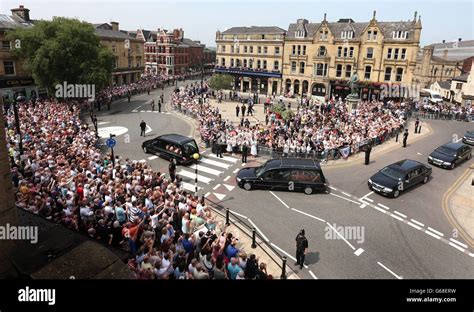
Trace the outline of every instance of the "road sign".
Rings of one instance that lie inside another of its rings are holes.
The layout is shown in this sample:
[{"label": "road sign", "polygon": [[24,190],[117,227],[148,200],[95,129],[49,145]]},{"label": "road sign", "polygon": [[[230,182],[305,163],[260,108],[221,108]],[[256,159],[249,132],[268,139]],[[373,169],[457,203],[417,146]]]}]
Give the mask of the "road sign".
[{"label": "road sign", "polygon": [[106,144],[109,148],[113,148],[116,144],[116,140],[112,138],[110,138],[106,140]]}]

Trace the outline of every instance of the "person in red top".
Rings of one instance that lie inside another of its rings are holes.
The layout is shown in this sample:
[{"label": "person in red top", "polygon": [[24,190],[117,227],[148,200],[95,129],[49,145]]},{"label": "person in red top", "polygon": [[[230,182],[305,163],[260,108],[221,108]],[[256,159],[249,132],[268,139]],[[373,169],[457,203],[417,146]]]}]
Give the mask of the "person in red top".
[{"label": "person in red top", "polygon": [[76,190],[78,200],[83,200],[84,196],[84,191],[83,184],[78,184],[78,186]]}]

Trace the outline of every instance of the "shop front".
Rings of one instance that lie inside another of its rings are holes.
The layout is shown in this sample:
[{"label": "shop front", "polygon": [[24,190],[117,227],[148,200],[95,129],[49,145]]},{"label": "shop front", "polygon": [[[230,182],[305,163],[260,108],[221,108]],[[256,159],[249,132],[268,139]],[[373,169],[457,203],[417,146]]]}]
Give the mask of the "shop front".
[{"label": "shop front", "polygon": [[32,98],[37,98],[40,96],[45,95],[44,92],[39,93],[38,88],[35,84],[34,78],[30,77],[17,77],[13,78],[0,78],[0,92],[2,97],[4,101],[12,101],[18,97],[19,95],[23,95],[28,101]]}]

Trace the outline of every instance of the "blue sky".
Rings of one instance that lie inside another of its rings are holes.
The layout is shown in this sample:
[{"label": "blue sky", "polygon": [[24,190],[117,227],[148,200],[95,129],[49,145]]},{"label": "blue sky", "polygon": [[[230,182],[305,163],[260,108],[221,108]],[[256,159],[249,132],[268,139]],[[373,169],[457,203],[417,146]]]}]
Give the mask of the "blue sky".
[{"label": "blue sky", "polygon": [[351,18],[356,21],[369,21],[375,9],[377,13],[377,21],[396,21],[412,19],[415,11],[421,16],[423,27],[421,41],[421,46],[443,40],[452,41],[462,37],[463,40],[474,39],[474,6],[472,0],[437,1],[413,0],[342,1],[338,0],[254,0],[141,0],[91,0],[73,1],[21,0],[1,0],[0,13],[10,13],[11,8],[17,7],[21,4],[30,9],[30,16],[34,19],[50,19],[54,16],[73,17],[93,23],[119,21],[121,29],[134,30],[141,28],[155,30],[160,27],[166,29],[183,28],[186,37],[203,42],[209,46],[215,46],[215,31],[237,26],[278,26],[287,30],[289,24],[299,18],[305,18],[312,22],[320,22],[326,12],[328,21],[336,21],[340,18]]}]

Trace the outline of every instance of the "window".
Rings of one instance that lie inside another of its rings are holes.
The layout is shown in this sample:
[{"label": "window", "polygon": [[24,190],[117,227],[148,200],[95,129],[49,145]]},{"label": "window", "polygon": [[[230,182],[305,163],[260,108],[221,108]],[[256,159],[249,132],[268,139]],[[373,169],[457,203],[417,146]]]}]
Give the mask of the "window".
[{"label": "window", "polygon": [[352,73],[352,66],[350,65],[346,65],[346,72],[345,74],[346,78],[350,78]]},{"label": "window", "polygon": [[350,47],[349,50],[349,57],[352,58],[353,58],[354,54],[354,47]]},{"label": "window", "polygon": [[263,52],[265,54],[267,54],[268,50],[268,48],[266,47],[264,47]]},{"label": "window", "polygon": [[[112,47],[112,52],[116,53],[116,47],[117,46],[113,45],[112,45],[111,49]],[[3,44],[2,47],[3,49]]]},{"label": "window", "polygon": [[342,56],[342,48],[343,47],[339,46],[337,52],[337,56],[340,57]]},{"label": "window", "polygon": [[348,50],[347,47],[344,47],[344,51],[343,56],[345,59],[347,57],[348,53],[347,54]]},{"label": "window", "polygon": [[[221,46],[221,50],[222,52],[225,53],[225,48],[227,47],[224,45]],[[161,47],[160,47],[161,48]],[[161,49],[160,49],[161,50]]]},{"label": "window", "polygon": [[265,39],[265,35],[263,33],[261,36],[262,41],[263,40]]},{"label": "window", "polygon": [[404,59],[402,60],[406,59],[406,48],[403,48],[401,51],[401,59]]},{"label": "window", "polygon": [[371,66],[365,66],[365,70],[364,77],[367,81],[368,80],[370,79],[371,71]]},{"label": "window", "polygon": [[341,33],[341,38],[344,39],[352,39],[353,37],[353,31],[344,31],[342,32]]},{"label": "window", "polygon": [[374,29],[372,38],[375,42],[377,39],[377,31],[375,30]]},{"label": "window", "polygon": [[260,54],[261,54],[262,51],[261,46],[258,46],[257,49],[257,53]]},{"label": "window", "polygon": [[132,57],[128,57],[128,68],[131,68],[132,66]]},{"label": "window", "polygon": [[369,30],[367,33],[367,39],[369,42],[372,38],[372,31]]},{"label": "window", "polygon": [[257,60],[257,69],[260,69],[261,67],[261,60]]},{"label": "window", "polygon": [[274,70],[279,70],[279,61],[274,61]]},{"label": "window", "polygon": [[248,47],[246,46],[244,46],[244,53],[247,53],[248,51]]},{"label": "window", "polygon": [[278,54],[276,55],[280,54],[280,47],[275,47],[275,54]]},{"label": "window", "polygon": [[327,40],[328,36],[328,31],[326,30],[323,31],[322,29],[320,32],[320,40]]},{"label": "window", "polygon": [[234,60],[235,59],[231,58],[230,63],[230,67],[234,67]]},{"label": "window", "polygon": [[253,52],[253,46],[249,46],[251,47],[249,48],[251,55]]},{"label": "window", "polygon": [[396,80],[397,82],[401,82],[403,77],[403,68],[397,68],[396,75]]},{"label": "window", "polygon": [[303,50],[302,54],[305,55],[306,55],[306,46],[303,46]]},{"label": "window", "polygon": [[298,44],[297,49],[298,53],[296,54],[301,55],[301,46],[299,45]]},{"label": "window", "polygon": [[304,74],[305,68],[305,62],[300,62],[300,74]]},{"label": "window", "polygon": [[294,44],[292,47],[292,55],[295,55],[296,53],[296,47]]},{"label": "window", "polygon": [[318,50],[318,56],[325,56],[326,54],[326,50],[325,46],[320,46]]},{"label": "window", "polygon": [[280,181],[288,181],[289,179],[290,174],[290,170],[286,169],[279,169],[275,170],[272,170],[267,172],[263,175],[263,179],[265,180]]},{"label": "window", "polygon": [[136,60],[136,67],[140,67],[141,65],[141,57],[137,57]]},{"label": "window", "polygon": [[[235,46],[231,45],[231,53],[234,53],[234,47]],[[171,54],[171,51],[170,52]]]},{"label": "window", "polygon": [[253,68],[253,59],[249,59],[249,68]]},{"label": "window", "polygon": [[315,75],[318,76],[327,76],[327,72],[328,64],[318,63],[315,67]]},{"label": "window", "polygon": [[395,39],[407,39],[408,37],[408,33],[407,31],[403,31],[399,30],[401,31],[393,31],[392,34],[392,38]]},{"label": "window", "polygon": [[266,70],[267,68],[267,60],[263,60],[263,69]]},{"label": "window", "polygon": [[296,72],[296,61],[293,61],[291,64],[291,72],[294,73]]},{"label": "window", "polygon": [[373,57],[373,49],[374,48],[370,47],[368,48],[367,49],[367,53],[366,57],[369,59],[372,59]]},{"label": "window", "polygon": [[391,67],[387,67],[385,71],[384,80],[385,81],[390,81],[391,79],[391,73],[392,69]]},{"label": "window", "polygon": [[241,60],[240,59],[236,59],[236,67],[241,67]]},{"label": "window", "polygon": [[393,58],[392,57],[392,48],[388,48],[387,57],[389,59]]},{"label": "window", "polygon": [[395,48],[394,51],[394,59],[397,60],[398,58],[399,53],[399,49],[397,48]]},{"label": "window", "polygon": [[226,66],[225,59],[226,58],[221,58],[221,66],[225,67]]},{"label": "window", "polygon": [[247,66],[247,59],[244,59],[243,62],[243,67],[246,68]]},{"label": "window", "polygon": [[303,30],[299,30],[295,32],[295,37],[298,38],[304,38],[305,36],[305,31]]},{"label": "window", "polygon": [[236,46],[236,53],[240,53],[240,48],[238,44]]},{"label": "window", "polygon": [[457,90],[461,90],[462,89],[462,85],[464,84],[460,83],[456,83],[456,88]]},{"label": "window", "polygon": [[342,75],[342,66],[341,64],[337,64],[336,67],[336,77],[341,77]]}]

